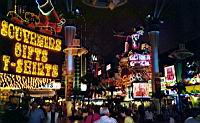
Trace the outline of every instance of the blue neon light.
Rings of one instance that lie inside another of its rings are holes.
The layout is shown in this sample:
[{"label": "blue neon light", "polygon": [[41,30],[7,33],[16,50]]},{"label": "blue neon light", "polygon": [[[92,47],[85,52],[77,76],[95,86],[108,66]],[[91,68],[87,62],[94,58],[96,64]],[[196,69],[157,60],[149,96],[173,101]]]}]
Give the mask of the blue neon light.
[{"label": "blue neon light", "polygon": [[72,71],[73,69],[73,57],[71,52],[69,50],[68,55],[68,69],[67,67],[68,71]]}]

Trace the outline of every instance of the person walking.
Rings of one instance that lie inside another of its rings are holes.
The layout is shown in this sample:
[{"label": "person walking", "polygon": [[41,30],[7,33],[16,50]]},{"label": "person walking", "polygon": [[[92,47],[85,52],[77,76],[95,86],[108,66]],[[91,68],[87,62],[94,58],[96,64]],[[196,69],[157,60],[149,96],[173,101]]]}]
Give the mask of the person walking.
[{"label": "person walking", "polygon": [[89,109],[88,115],[85,120],[84,123],[94,123],[96,121],[100,119],[100,115],[96,112],[98,111],[96,110],[91,107]]},{"label": "person walking", "polygon": [[124,123],[135,123],[132,117],[131,118],[131,113],[132,111],[127,109],[125,113],[126,114],[125,118]]},{"label": "person walking", "polygon": [[47,116],[46,123],[60,123],[59,116],[58,118],[59,114],[57,111],[56,104],[52,103],[50,107],[50,111],[48,113],[47,111]]},{"label": "person walking", "polygon": [[153,123],[153,116],[154,118],[153,113],[150,108],[149,106],[145,112],[145,122],[148,123]]},{"label": "person walking", "polygon": [[42,110],[38,108],[38,105],[36,101],[32,102],[32,103],[27,115],[29,119],[29,122],[27,123],[44,123],[45,119],[45,118],[44,114]]},{"label": "person walking", "polygon": [[109,117],[110,115],[109,111],[107,107],[102,107],[100,110],[100,114],[102,115],[99,120],[98,120],[93,123],[117,123],[117,120],[115,118],[111,117]]},{"label": "person walking", "polygon": [[144,106],[143,102],[142,104],[138,106],[138,111],[139,117],[138,121],[139,120],[138,122],[140,123],[144,123],[145,113]]}]

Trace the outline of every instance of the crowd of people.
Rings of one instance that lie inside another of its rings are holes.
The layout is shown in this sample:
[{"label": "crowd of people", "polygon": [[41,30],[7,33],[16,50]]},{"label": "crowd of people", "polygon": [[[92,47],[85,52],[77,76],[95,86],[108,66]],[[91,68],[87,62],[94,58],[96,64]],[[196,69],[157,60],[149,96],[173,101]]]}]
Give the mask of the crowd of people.
[{"label": "crowd of people", "polygon": [[34,101],[29,104],[30,105],[24,106],[18,106],[10,100],[4,107],[4,113],[0,118],[0,123],[66,123],[67,121],[67,111],[65,103],[61,103],[61,104],[54,102],[56,103],[44,103],[44,101]]},{"label": "crowd of people", "polygon": [[[75,119],[80,121],[78,123],[200,123],[200,109],[191,107],[180,110],[174,105],[164,105],[161,109],[159,114],[155,108],[155,104],[154,106],[152,102],[150,105],[146,106],[142,103],[138,106],[133,103],[128,105],[130,106],[122,105],[119,103],[103,103],[103,105],[95,105],[93,104],[87,105],[83,103],[81,107],[76,109],[80,111],[73,111],[76,108],[72,107],[71,111],[73,112],[71,117],[68,116],[65,102],[60,104],[56,102],[50,103],[44,103],[44,101],[34,101],[27,107],[17,107],[11,100],[5,107],[5,112],[1,118],[0,123],[69,123],[74,123]],[[79,115],[78,120],[74,114]]]},{"label": "crowd of people", "polygon": [[84,123],[200,123],[200,109],[198,108],[194,108],[182,109],[181,111],[174,105],[164,106],[160,109],[162,110],[158,114],[154,107],[150,105],[151,106],[146,107],[142,104],[138,107],[134,105],[128,107],[120,105],[119,105],[106,104],[101,106],[91,105],[89,107],[88,114],[89,115],[84,118]]}]

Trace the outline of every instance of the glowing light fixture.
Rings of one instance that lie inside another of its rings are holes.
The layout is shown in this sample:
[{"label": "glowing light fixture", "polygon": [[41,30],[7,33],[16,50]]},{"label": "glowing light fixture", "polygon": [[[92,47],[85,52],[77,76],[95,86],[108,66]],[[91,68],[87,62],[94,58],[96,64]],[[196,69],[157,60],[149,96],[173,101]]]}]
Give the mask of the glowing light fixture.
[{"label": "glowing light fixture", "polygon": [[92,62],[97,62],[98,60],[97,56],[93,54],[92,53],[91,58]]},{"label": "glowing light fixture", "polygon": [[87,84],[85,84],[81,83],[81,91],[86,91],[87,89]]},{"label": "glowing light fixture", "polygon": [[72,71],[73,69],[73,57],[71,52],[73,51],[69,52],[68,53],[68,71]]},{"label": "glowing light fixture", "polygon": [[99,76],[103,73],[102,72],[100,69],[98,72],[98,76]]},{"label": "glowing light fixture", "polygon": [[167,56],[170,58],[181,60],[188,58],[194,55],[195,54],[191,52],[186,49],[184,44],[179,44],[179,49],[174,51],[170,54]]},{"label": "glowing light fixture", "polygon": [[111,68],[111,64],[108,64],[106,67],[106,71],[109,71]]}]

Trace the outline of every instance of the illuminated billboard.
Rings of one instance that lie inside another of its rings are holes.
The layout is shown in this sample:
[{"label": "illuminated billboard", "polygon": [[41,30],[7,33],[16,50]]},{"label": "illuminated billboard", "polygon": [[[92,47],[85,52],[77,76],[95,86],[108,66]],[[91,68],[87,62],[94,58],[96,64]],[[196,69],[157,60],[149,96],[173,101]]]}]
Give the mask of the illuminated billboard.
[{"label": "illuminated billboard", "polygon": [[37,88],[48,83],[55,82],[55,80],[60,78],[61,72],[61,65],[62,63],[61,58],[62,40],[58,37],[45,35],[36,31],[28,29],[27,28],[10,22],[6,20],[0,19],[0,87],[23,88]]},{"label": "illuminated billboard", "polygon": [[168,82],[175,82],[176,80],[175,68],[173,64],[172,66],[168,66],[164,68],[165,77],[165,81]]},{"label": "illuminated billboard", "polygon": [[147,83],[133,83],[133,97],[136,98],[149,98],[150,97],[149,94],[149,84]]},{"label": "illuminated billboard", "polygon": [[150,61],[151,59],[150,54],[141,54],[135,53],[129,56],[129,63],[131,67],[139,65],[137,66],[150,66]]}]

